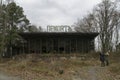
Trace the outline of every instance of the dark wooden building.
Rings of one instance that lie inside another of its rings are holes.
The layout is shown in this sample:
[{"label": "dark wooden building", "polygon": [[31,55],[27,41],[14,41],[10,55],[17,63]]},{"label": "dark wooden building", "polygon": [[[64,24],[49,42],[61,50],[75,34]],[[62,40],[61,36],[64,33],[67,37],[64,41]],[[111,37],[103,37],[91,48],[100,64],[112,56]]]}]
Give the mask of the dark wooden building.
[{"label": "dark wooden building", "polygon": [[97,33],[88,33],[72,32],[57,32],[59,33],[53,32],[35,32],[33,33],[20,33],[20,34],[23,38],[25,40],[23,44],[23,46],[20,50],[22,51],[20,52],[27,53],[88,53],[89,51],[93,51],[94,49],[94,38],[99,34]]}]

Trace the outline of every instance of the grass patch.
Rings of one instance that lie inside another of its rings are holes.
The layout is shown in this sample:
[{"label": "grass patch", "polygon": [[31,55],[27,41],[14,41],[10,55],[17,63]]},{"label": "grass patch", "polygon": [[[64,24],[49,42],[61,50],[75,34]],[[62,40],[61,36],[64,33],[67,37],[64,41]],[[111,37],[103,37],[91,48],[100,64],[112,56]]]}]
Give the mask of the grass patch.
[{"label": "grass patch", "polygon": [[[91,66],[95,66],[97,63],[97,66],[100,65],[99,60],[99,54],[97,53],[93,53],[89,54],[82,54],[83,59],[79,58],[82,56],[80,54],[72,55],[71,54],[71,56],[67,54],[68,55],[63,54],[65,55],[57,55],[51,54],[53,55],[48,54],[40,55],[39,56],[31,54],[24,57],[21,56],[21,58],[18,56],[20,59],[18,60],[16,60],[18,58],[15,58],[15,60],[13,60],[6,61],[5,59],[5,64],[3,61],[2,65],[3,64],[4,64],[6,65],[4,66],[0,66],[1,67],[8,71],[8,72],[12,72],[11,71],[15,74],[17,74],[18,72],[18,74],[23,72],[24,74],[25,70],[27,74],[26,75],[42,75],[44,77],[52,77],[51,79],[59,76],[60,77],[64,77],[64,79],[67,80],[71,80],[69,79],[65,79],[65,78],[69,78],[70,74],[73,73],[83,67]],[[109,69],[111,73],[120,74],[120,64],[117,63],[120,61],[120,54],[111,54],[110,57],[110,64]],[[38,78],[38,80],[40,80],[39,77]],[[27,77],[26,79],[28,80]],[[28,76],[30,77],[32,76]],[[34,76],[36,77],[38,76],[36,76]],[[72,56],[72,59],[71,57]]]},{"label": "grass patch", "polygon": [[120,74],[120,64],[119,66],[117,65],[118,66],[114,65],[116,66],[111,66],[110,69],[111,72],[115,74]]},{"label": "grass patch", "polygon": [[114,74],[115,75],[120,75],[120,61],[119,63],[120,59],[120,53],[111,53],[110,56],[110,67],[109,68],[110,72]]}]

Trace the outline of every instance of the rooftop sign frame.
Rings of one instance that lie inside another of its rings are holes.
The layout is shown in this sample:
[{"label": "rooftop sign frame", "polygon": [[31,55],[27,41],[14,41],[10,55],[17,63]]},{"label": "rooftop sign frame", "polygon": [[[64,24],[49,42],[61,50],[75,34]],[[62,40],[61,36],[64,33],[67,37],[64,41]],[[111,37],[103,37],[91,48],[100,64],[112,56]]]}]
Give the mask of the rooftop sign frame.
[{"label": "rooftop sign frame", "polygon": [[47,32],[72,32],[72,30],[70,26],[66,25],[55,26],[53,25],[48,25],[47,28]]}]

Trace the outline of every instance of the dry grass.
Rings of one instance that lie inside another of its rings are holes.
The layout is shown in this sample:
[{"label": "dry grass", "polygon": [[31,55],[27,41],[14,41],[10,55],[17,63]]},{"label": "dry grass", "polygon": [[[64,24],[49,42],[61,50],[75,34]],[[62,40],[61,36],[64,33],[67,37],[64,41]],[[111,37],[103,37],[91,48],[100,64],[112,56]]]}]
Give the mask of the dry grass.
[{"label": "dry grass", "polygon": [[[28,77],[34,78],[33,77],[36,79],[40,77],[38,76],[42,76],[44,79],[46,76],[52,79],[53,78],[59,77],[63,77],[64,79],[68,80],[70,79],[66,79],[70,77],[69,76],[65,76],[65,75],[69,75],[71,73],[69,72],[76,71],[78,68],[86,66],[90,66],[92,65],[91,62],[85,59],[86,57],[85,58],[82,54],[82,58],[80,57],[81,58],[76,58],[76,55],[74,55],[71,57],[67,55],[63,54],[61,57],[60,55],[53,56],[54,54],[52,56],[45,54],[47,55],[42,55],[42,58],[41,56],[30,54],[32,55],[30,55],[25,56],[24,54],[24,57],[20,55],[21,56],[17,56],[13,59],[15,60],[9,60],[4,63],[4,61],[1,63],[5,65],[4,66],[0,66],[3,70],[10,73],[11,74],[20,75],[25,79],[27,80],[27,76]],[[67,56],[68,57],[63,57],[63,56]],[[66,74],[64,75],[61,74]],[[55,57],[57,56],[57,58]],[[30,76],[31,75],[33,76]]]},{"label": "dry grass", "polygon": [[[54,53],[52,56],[48,54],[47,56],[47,54],[40,56],[31,54],[29,55],[25,55],[21,56],[23,55],[17,56],[13,59],[15,60],[9,60],[5,61],[3,60],[0,64],[3,64],[2,65],[2,66],[0,65],[0,68],[5,71],[11,73],[9,74],[17,75],[21,76],[24,80],[40,80],[40,78],[42,79],[53,80],[57,80],[57,78],[63,78],[65,80],[70,80],[69,77],[69,76],[80,68],[82,67],[91,66],[100,65],[99,60],[98,62],[99,58],[99,56],[97,52],[96,54],[90,53],[92,54],[88,54],[84,55],[85,54],[80,55],[76,54],[78,55],[71,55],[71,57],[67,55],[63,54],[62,56],[58,55],[55,56]],[[120,62],[119,64],[120,58],[119,59],[120,55],[119,53],[119,55],[117,54],[111,54],[110,57],[110,62],[111,60],[109,70],[114,74],[120,74]],[[78,57],[76,59],[76,56],[80,56]],[[63,56],[67,56],[68,57],[63,57]],[[27,78],[32,78],[30,79]]]},{"label": "dry grass", "polygon": [[110,60],[110,67],[109,67],[111,72],[115,75],[120,75],[120,61],[119,63],[120,59],[120,53],[113,53],[112,55],[111,53]]}]

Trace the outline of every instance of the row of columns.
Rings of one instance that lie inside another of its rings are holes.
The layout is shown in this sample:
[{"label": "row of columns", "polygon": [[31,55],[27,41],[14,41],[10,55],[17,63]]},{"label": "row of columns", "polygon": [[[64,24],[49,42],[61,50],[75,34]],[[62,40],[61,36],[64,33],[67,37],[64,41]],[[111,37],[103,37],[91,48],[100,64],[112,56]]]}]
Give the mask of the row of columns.
[{"label": "row of columns", "polygon": [[62,38],[53,38],[55,39],[49,38],[50,39],[44,38],[46,39],[29,39],[28,38],[27,43],[24,44],[23,48],[23,52],[26,53],[86,53],[92,50],[94,50],[94,46],[93,48],[94,45],[90,45],[94,43],[91,43],[91,40],[85,39],[80,39],[76,38],[70,39],[64,38],[60,39]]}]

